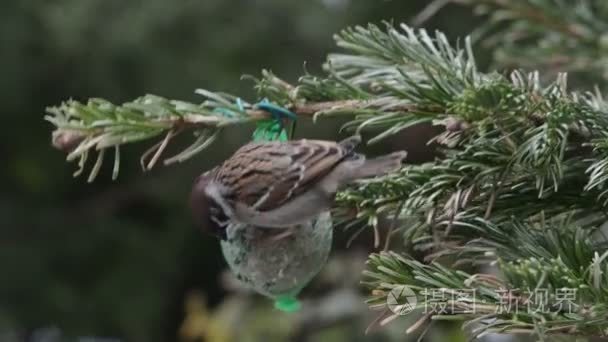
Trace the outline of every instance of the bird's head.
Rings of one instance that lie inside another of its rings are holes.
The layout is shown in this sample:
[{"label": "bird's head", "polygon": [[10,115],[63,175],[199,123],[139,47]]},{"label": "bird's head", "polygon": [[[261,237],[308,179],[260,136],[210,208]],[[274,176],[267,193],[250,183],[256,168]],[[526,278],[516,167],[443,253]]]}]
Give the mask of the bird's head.
[{"label": "bird's head", "polygon": [[216,169],[212,169],[199,176],[194,183],[190,198],[190,208],[195,222],[205,233],[212,234],[223,240],[226,240],[226,228],[228,223],[228,219],[223,212],[220,207],[212,198],[208,196],[206,189],[213,180],[215,176]]}]

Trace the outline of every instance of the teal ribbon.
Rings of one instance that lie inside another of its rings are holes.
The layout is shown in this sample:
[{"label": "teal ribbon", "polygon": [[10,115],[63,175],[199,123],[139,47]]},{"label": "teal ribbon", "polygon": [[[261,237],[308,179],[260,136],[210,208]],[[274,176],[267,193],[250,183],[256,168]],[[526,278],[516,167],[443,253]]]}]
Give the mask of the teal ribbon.
[{"label": "teal ribbon", "polygon": [[[288,119],[294,122],[297,120],[297,115],[285,108],[272,103],[265,99],[254,105],[255,108],[271,113],[272,119],[266,120],[261,120],[256,123],[256,129],[253,133],[253,141],[285,141],[290,140],[283,124],[283,119]],[[292,127],[292,135],[293,133],[293,125]]]}]

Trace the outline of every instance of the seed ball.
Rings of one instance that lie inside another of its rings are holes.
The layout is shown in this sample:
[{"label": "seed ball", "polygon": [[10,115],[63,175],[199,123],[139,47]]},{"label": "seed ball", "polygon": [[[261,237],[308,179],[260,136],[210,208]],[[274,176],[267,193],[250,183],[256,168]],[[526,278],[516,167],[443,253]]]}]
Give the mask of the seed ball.
[{"label": "seed ball", "polygon": [[237,224],[229,227],[227,234],[227,239],[221,242],[223,254],[231,270],[240,281],[260,294],[275,299],[288,297],[295,298],[299,293],[323,267],[326,262],[331,248],[333,231],[331,215],[328,210],[307,223],[283,229],[279,228],[267,228]]}]

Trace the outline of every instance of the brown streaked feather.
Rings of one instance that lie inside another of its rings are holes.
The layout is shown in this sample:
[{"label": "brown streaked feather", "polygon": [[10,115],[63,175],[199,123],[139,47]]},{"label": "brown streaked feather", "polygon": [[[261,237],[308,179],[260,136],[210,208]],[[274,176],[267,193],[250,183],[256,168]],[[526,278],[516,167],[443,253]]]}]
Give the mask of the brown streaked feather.
[{"label": "brown streaked feather", "polygon": [[218,171],[216,179],[233,191],[231,201],[237,201],[252,207],[259,211],[267,211],[277,208],[294,197],[309,189],[318,180],[327,174],[346,156],[351,152],[335,142],[315,140],[297,140],[286,142],[274,142],[252,143],[246,145],[241,148],[229,159],[224,162]]}]

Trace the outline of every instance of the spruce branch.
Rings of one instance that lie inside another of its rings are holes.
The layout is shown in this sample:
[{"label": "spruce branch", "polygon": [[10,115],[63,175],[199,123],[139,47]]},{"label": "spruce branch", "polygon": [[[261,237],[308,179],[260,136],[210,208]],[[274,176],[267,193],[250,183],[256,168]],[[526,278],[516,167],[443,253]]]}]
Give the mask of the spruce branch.
[{"label": "spruce branch", "polygon": [[[341,78],[380,96],[393,96],[418,105],[410,113],[450,126],[450,121],[466,123],[462,129],[449,130],[433,140],[445,144],[444,155],[433,163],[406,166],[402,171],[382,178],[365,181],[338,194],[338,206],[358,208],[356,218],[377,225],[379,216],[396,214],[400,217],[406,243],[426,252],[429,261],[448,254],[457,254],[460,263],[494,263],[498,259],[503,275],[500,290],[516,290],[521,286],[534,288],[551,276],[551,289],[575,288],[584,298],[575,314],[551,311],[543,315],[497,315],[492,311],[458,315],[462,320],[483,325],[476,333],[491,332],[566,333],[602,337],[605,333],[605,316],[605,302],[597,303],[604,263],[605,246],[590,244],[590,236],[605,219],[605,204],[597,200],[605,197],[606,166],[603,143],[606,138],[606,107],[601,95],[568,91],[566,74],[560,74],[554,82],[544,85],[538,73],[514,72],[508,77],[474,71],[469,78],[449,67],[451,54],[438,51],[456,51],[452,47],[442,46],[433,50],[413,39],[408,40],[408,46],[422,56],[429,51],[437,51],[435,59],[425,56],[420,59],[404,51],[401,61],[394,56],[388,33],[363,30],[359,32],[348,31],[349,49],[355,52],[350,57],[338,56],[343,64],[332,62],[330,66],[340,65]],[[396,286],[425,287],[454,292],[463,289],[488,292],[488,287],[472,287],[464,282],[465,276],[435,264],[428,266],[391,254],[390,258],[370,257],[370,275],[377,280],[371,284],[372,294],[370,305],[386,309],[386,294]],[[504,298],[495,296],[481,302],[484,307],[495,309]],[[568,225],[554,223],[566,217],[583,225],[577,229],[566,229]],[[527,303],[530,299],[515,292],[515,302]],[[442,319],[444,315],[423,315],[421,319]],[[552,222],[551,228],[538,229],[547,222]],[[356,123],[373,122],[371,116]],[[357,54],[365,54],[365,60],[355,58]],[[441,44],[442,39],[434,39],[432,44]],[[480,274],[478,278],[489,279],[489,275]],[[383,128],[391,130],[392,121]],[[357,48],[357,41],[366,48]],[[395,317],[382,319],[386,323]],[[373,83],[377,74],[380,82]]]},{"label": "spruce branch", "polygon": [[[416,311],[410,313],[420,315],[419,323],[413,327],[419,328],[436,320],[462,320],[468,322],[462,327],[470,330],[473,338],[489,333],[502,333],[509,332],[535,334],[542,338],[547,335],[563,334],[593,336],[606,336],[608,324],[605,318],[608,313],[606,304],[607,296],[605,282],[606,254],[593,253],[586,234],[578,229],[572,237],[584,238],[572,252],[561,247],[565,242],[556,238],[557,248],[545,250],[546,254],[534,251],[534,240],[523,240],[524,246],[533,256],[525,257],[526,253],[513,260],[498,259],[502,276],[483,273],[472,274],[444,267],[437,263],[427,265],[392,252],[384,252],[370,256],[363,284],[373,292],[368,302],[373,309],[387,311],[387,296],[395,296],[395,291],[405,286],[413,292],[416,298]],[[386,323],[398,317],[401,313],[397,310],[381,322]],[[567,260],[568,254],[581,258],[570,265]],[[408,329],[409,334],[416,329]],[[585,267],[579,269],[582,262]],[[574,255],[580,252],[583,256]]]},{"label": "spruce branch", "polygon": [[[199,90],[199,94],[206,96],[207,100],[201,104],[170,100],[154,95],[147,95],[121,105],[116,105],[102,99],[90,99],[86,103],[70,100],[57,107],[48,108],[49,115],[44,118],[57,127],[53,132],[53,146],[68,153],[67,161],[79,160],[79,169],[75,175],[82,173],[89,154],[98,152],[98,162],[89,175],[89,182],[94,179],[103,160],[103,150],[113,148],[117,151],[123,145],[164,136],[160,142],[154,145],[142,155],[141,162],[143,170],[149,170],[154,167],[164,150],[172,139],[183,132],[194,131],[195,141],[179,154],[164,159],[163,163],[167,165],[184,161],[209,146],[217,137],[222,128],[234,125],[241,125],[270,118],[270,114],[248,103],[245,103],[230,95]],[[288,105],[289,109],[301,116],[327,115],[342,112],[371,111],[379,105],[373,101],[361,100],[339,100]],[[116,154],[113,178],[117,176],[120,159],[118,152]],[[411,106],[402,105],[393,109],[404,112],[409,110]]]},{"label": "spruce branch", "polygon": [[[346,73],[353,68],[345,55],[328,59],[328,77],[322,78],[306,74],[293,86],[265,70],[261,79],[254,79],[260,99],[267,98],[292,110],[297,114],[312,115],[314,119],[322,116],[343,114],[354,115],[356,119],[343,128],[370,129],[377,130],[392,126],[370,141],[377,141],[408,127],[435,119],[433,115],[443,111],[446,103],[466,87],[478,81],[470,45],[466,50],[452,49],[444,35],[438,32],[433,38],[423,30],[417,31],[402,25],[402,32],[391,28],[386,34],[373,24],[366,29],[360,27],[346,31],[336,37],[339,46],[360,46],[357,50],[375,56],[376,60],[365,64],[371,71],[383,57],[386,63],[400,63],[394,70],[394,82],[390,82],[388,77],[377,85],[363,82],[365,78],[357,71],[360,82],[356,82]],[[53,137],[54,146],[68,152],[68,161],[79,159],[79,169],[76,174],[81,174],[90,152],[114,148],[118,157],[120,145],[155,138],[164,135],[164,139],[143,156],[151,160],[141,160],[145,170],[153,167],[172,138],[188,130],[194,131],[197,137],[192,145],[176,156],[164,160],[165,164],[183,161],[207,147],[217,136],[221,128],[267,118],[268,114],[255,108],[252,104],[241,101],[234,95],[198,90],[206,99],[201,105],[149,95],[118,106],[102,99],[92,99],[85,103],[68,101],[57,107],[48,108],[46,119],[56,127]],[[93,180],[103,160],[103,154],[98,154],[96,165],[88,179]],[[118,170],[120,160],[116,157],[114,170]],[[441,94],[434,93],[432,87],[440,87]],[[392,44],[388,49],[384,49],[385,42]],[[450,76],[441,79],[438,73]],[[383,50],[375,53],[374,48]]]},{"label": "spruce branch", "polygon": [[[397,124],[390,120],[384,128],[390,132],[398,124],[404,125],[422,119],[450,126],[448,119],[466,123],[464,130],[447,131],[435,139],[448,147],[442,160],[430,165],[406,167],[405,172],[364,183],[339,195],[340,204],[360,207],[359,216],[368,215],[369,222],[377,222],[378,213],[394,210],[405,196],[401,217],[419,217],[419,222],[409,229],[411,233],[444,224],[449,232],[457,215],[479,215],[487,219],[503,218],[516,213],[527,213],[531,216],[537,215],[540,206],[514,202],[527,196],[534,201],[565,197],[559,185],[579,186],[570,192],[576,196],[584,189],[592,190],[594,186],[584,186],[591,181],[583,176],[587,167],[593,173],[594,156],[585,148],[590,144],[600,151],[606,125],[603,100],[597,95],[568,92],[565,73],[561,75],[553,82],[543,87],[538,73],[513,72],[510,78],[494,73],[484,74],[477,72],[475,67],[460,68],[465,63],[459,59],[455,61],[451,56],[465,56],[463,52],[446,45],[440,37],[427,44],[420,44],[420,39],[411,38],[407,32],[393,41],[407,41],[409,50],[414,50],[417,54],[404,53],[402,73],[390,74],[402,89],[414,89],[414,92],[395,91],[396,87],[385,81],[373,89],[381,96],[398,96],[417,105],[408,114],[412,119]],[[347,32],[346,36],[353,46],[357,41],[366,48],[353,49],[378,59],[397,61],[391,52],[398,48],[386,49],[391,31],[384,34],[374,29]],[[373,63],[362,69],[361,63],[342,63],[343,79],[361,86],[372,81],[362,81],[361,74],[366,75],[373,67]],[[562,202],[547,211],[575,210],[577,206]],[[355,120],[350,124],[361,127],[376,122],[374,117]],[[385,47],[373,55],[373,42]],[[588,211],[603,210],[602,206],[588,205]],[[604,179],[595,171],[593,184]],[[433,51],[435,59],[424,55]],[[408,72],[416,74],[417,78],[408,77]],[[444,79],[455,81],[446,86]],[[590,197],[598,196],[598,192],[591,192]],[[421,30],[420,37],[429,37]],[[424,56],[422,60],[415,59],[417,55]],[[391,189],[397,189],[401,191],[398,195]],[[354,58],[342,58],[350,62]]]},{"label": "spruce branch", "polygon": [[479,37],[484,39],[484,43],[494,50],[494,59],[497,65],[515,68],[541,69],[548,74],[567,71],[573,74],[580,83],[598,83],[604,86],[608,75],[605,61],[608,8],[605,1],[599,0],[567,1],[557,0],[453,0],[474,7],[476,12],[487,17],[487,22],[479,28]]},{"label": "spruce branch", "polygon": [[[463,319],[470,327],[479,324],[474,336],[489,332],[525,332],[540,335],[559,333],[605,336],[608,301],[608,270],[606,246],[594,236],[605,219],[608,194],[608,106],[599,94],[568,90],[566,73],[558,73],[552,82],[538,72],[515,71],[508,74],[478,71],[469,37],[453,47],[444,34],[385,24],[383,28],[373,25],[346,29],[334,37],[342,52],[328,56],[323,77],[306,73],[293,85],[266,71],[254,79],[259,101],[265,98],[313,120],[332,115],[349,115],[352,119],[342,129],[375,132],[371,143],[421,123],[443,125],[446,131],[431,140],[443,146],[436,161],[420,165],[408,165],[398,172],[383,177],[361,181],[337,194],[337,208],[349,216],[344,223],[366,222],[376,228],[382,216],[394,217],[406,243],[421,251],[431,262],[449,254],[460,257],[459,263],[498,264],[502,276],[470,274],[435,263],[428,265],[391,252],[371,255],[365,283],[371,290],[371,306],[385,308],[387,295],[397,286],[405,285],[412,288],[423,305],[426,288],[453,295],[464,289],[481,297],[464,296],[462,301],[446,300],[439,302],[459,309],[445,312],[429,311],[411,329],[422,326],[424,321],[434,319]],[[106,148],[115,148],[114,177],[119,170],[119,146],[136,141],[160,139],[141,159],[145,170],[163,159],[165,164],[183,161],[209,146],[223,129],[267,118],[267,113],[233,95],[199,90],[206,100],[199,105],[149,95],[119,106],[96,98],[84,104],[72,100],[50,110],[47,119],[54,125],[53,144],[68,153],[68,160],[78,160],[81,173],[89,154],[99,151],[88,180],[93,180],[101,165]],[[549,298],[548,311],[513,313],[496,311],[504,302],[530,305],[530,295],[522,291],[544,287],[555,290],[573,287],[577,292],[573,311],[563,311],[555,294]],[[198,133],[193,144],[175,157],[163,158],[162,153],[176,135],[189,131]],[[528,22],[534,20],[568,42],[576,38],[566,29],[558,29],[555,16],[540,19],[524,11]],[[509,1],[482,1],[495,6],[533,6],[535,10],[558,0]],[[582,9],[572,20],[585,21]],[[479,304],[479,312],[470,312],[473,304]],[[510,11],[511,18],[522,13]],[[535,14],[549,17],[552,12]],[[589,36],[589,44],[598,43]]]}]

